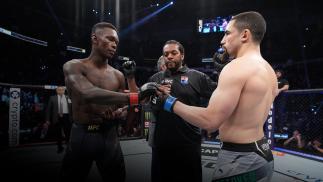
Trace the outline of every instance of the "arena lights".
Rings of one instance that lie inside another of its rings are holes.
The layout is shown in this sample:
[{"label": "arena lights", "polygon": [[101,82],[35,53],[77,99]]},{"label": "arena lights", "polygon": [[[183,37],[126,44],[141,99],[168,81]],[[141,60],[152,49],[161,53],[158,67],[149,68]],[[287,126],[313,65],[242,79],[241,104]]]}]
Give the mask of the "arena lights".
[{"label": "arena lights", "polygon": [[11,31],[4,29],[0,27],[0,32],[8,35],[11,36]]},{"label": "arena lights", "polygon": [[36,44],[47,47],[48,45],[48,43],[44,41],[33,38],[26,36],[23,35],[18,33],[7,30],[0,27],[0,32],[15,38],[28,42]]},{"label": "arena lights", "polygon": [[159,7],[161,5],[158,3],[156,4],[152,4],[148,7],[146,7],[136,11],[135,14],[138,14],[143,12],[147,12],[156,7]]},{"label": "arena lights", "polygon": [[92,11],[93,13],[98,14],[98,11],[94,9]]},{"label": "arena lights", "polygon": [[150,7],[157,7],[161,4],[158,3],[156,4],[151,4]]},{"label": "arena lights", "polygon": [[131,31],[136,29],[138,27],[142,25],[152,18],[153,17],[155,16],[167,8],[174,4],[174,2],[172,1],[170,2],[158,9],[154,12],[150,14],[136,22],[131,25],[121,32],[120,35],[121,37],[124,36]]},{"label": "arena lights", "polygon": [[86,53],[86,50],[82,48],[79,48],[71,46],[67,46],[66,49],[67,50],[81,53]]},{"label": "arena lights", "polygon": [[[10,31],[0,27],[0,33],[2,33],[18,39],[35,44],[47,47],[48,45],[49,44],[45,41],[40,40],[30,37]],[[82,53],[86,53],[86,50],[82,48],[79,48],[71,46],[67,46],[66,49],[67,50]],[[63,35],[63,33],[59,33],[62,35]]]}]

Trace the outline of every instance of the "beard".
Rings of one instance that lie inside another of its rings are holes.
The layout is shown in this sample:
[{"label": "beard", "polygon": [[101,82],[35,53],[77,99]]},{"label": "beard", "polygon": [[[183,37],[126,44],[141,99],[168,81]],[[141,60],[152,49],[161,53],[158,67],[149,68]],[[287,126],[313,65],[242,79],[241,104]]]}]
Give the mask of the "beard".
[{"label": "beard", "polygon": [[180,67],[182,63],[180,62],[167,62],[166,65],[167,69],[171,71],[173,73],[177,71]]}]

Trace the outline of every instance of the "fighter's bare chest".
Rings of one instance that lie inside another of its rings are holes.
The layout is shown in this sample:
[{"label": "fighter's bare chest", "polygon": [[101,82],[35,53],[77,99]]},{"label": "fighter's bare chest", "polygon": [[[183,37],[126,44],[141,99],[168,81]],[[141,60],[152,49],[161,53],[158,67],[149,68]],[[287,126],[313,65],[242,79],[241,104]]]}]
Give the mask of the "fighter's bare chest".
[{"label": "fighter's bare chest", "polygon": [[119,81],[116,75],[111,71],[90,71],[92,72],[87,72],[85,76],[86,76],[89,81],[94,85],[100,88],[106,89],[109,90],[118,90],[118,89],[120,85]]}]

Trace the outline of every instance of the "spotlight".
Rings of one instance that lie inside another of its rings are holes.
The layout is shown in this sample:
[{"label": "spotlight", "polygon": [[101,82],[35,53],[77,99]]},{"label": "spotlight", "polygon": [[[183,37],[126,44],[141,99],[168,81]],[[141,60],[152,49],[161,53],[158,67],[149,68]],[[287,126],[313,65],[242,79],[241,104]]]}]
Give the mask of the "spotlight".
[{"label": "spotlight", "polygon": [[175,3],[172,1],[169,3],[172,5]]},{"label": "spotlight", "polygon": [[[162,5],[156,10],[150,14],[144,17],[131,25],[123,30],[124,31],[120,32],[120,37],[126,36],[124,35],[126,34],[140,26],[147,22],[147,21],[153,17],[154,17],[169,7],[173,4],[173,1],[168,3],[164,5]],[[155,6],[157,6],[156,4]],[[158,5],[159,7],[159,4]]]},{"label": "spotlight", "polygon": [[156,6],[159,6],[159,3],[157,3]]},{"label": "spotlight", "polygon": [[43,65],[39,67],[41,68],[39,69],[44,70],[48,68],[46,65]]}]

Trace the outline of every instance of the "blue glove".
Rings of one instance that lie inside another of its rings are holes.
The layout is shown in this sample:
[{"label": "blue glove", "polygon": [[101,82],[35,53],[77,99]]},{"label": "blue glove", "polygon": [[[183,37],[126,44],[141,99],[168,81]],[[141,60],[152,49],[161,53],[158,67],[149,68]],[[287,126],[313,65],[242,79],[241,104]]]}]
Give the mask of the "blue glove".
[{"label": "blue glove", "polygon": [[177,100],[177,98],[170,95],[158,95],[160,96],[155,95],[151,100],[151,102],[153,110],[160,110],[162,109],[169,112],[173,113],[173,109],[174,105]]}]

